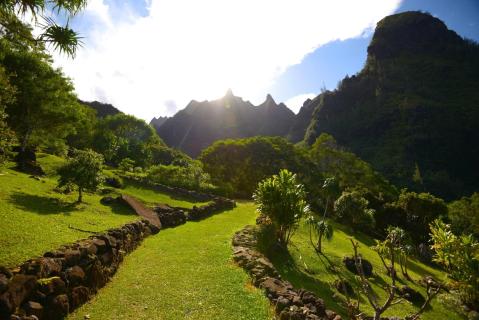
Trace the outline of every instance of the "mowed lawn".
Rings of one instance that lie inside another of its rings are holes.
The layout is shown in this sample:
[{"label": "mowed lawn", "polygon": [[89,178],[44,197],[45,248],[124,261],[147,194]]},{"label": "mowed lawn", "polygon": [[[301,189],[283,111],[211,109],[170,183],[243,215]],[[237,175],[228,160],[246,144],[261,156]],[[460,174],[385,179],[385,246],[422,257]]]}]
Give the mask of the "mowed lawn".
[{"label": "mowed lawn", "polygon": [[[324,299],[327,307],[340,313],[347,318],[345,310],[339,301],[345,298],[334,289],[333,282],[338,278],[327,268],[328,262],[323,258],[319,258],[310,245],[308,227],[302,222],[289,246],[289,254],[277,254],[270,257],[273,263],[283,277],[288,280],[296,287],[301,287],[315,292]],[[381,302],[386,300],[385,284],[390,283],[390,278],[385,274],[383,266],[376,252],[370,248],[374,243],[373,239],[365,235],[352,232],[343,226],[335,224],[334,238],[330,241],[324,241],[323,251],[328,259],[340,270],[345,278],[351,283],[356,283],[356,277],[342,265],[342,258],[346,255],[352,256],[352,246],[350,240],[351,236],[358,240],[360,245],[359,253],[373,265],[373,271],[377,275],[371,279],[372,288],[379,297]],[[416,282],[426,275],[430,275],[439,280],[445,280],[445,274],[416,260],[411,260],[409,265],[408,273],[414,282],[405,280],[401,273],[399,265],[395,265],[400,280],[396,283],[399,287],[406,285],[418,290],[425,297],[425,289]],[[433,300],[431,306],[420,318],[426,320],[451,319],[462,319],[462,317],[455,313],[452,309],[439,301],[445,297],[440,295],[438,299]],[[383,316],[404,316],[416,311],[418,307],[406,301],[392,307]],[[361,310],[371,315],[373,310],[369,305],[365,296],[361,294]]]},{"label": "mowed lawn", "polygon": [[[76,203],[78,195],[76,192],[66,195],[55,191],[57,184],[56,169],[64,163],[64,159],[51,155],[39,153],[36,158],[47,174],[38,181],[29,175],[16,171],[13,163],[7,163],[0,171],[0,265],[12,267],[34,257],[42,255],[44,252],[89,236],[90,233],[81,231],[101,232],[113,227],[117,227],[140,218],[129,208],[119,204],[105,206],[100,203],[102,195],[94,193],[85,193],[82,205]],[[148,203],[166,203],[173,206],[191,207],[196,204],[183,198],[177,199],[168,195],[135,185],[127,185],[126,189],[116,189],[115,194],[124,192],[135,196]]]},{"label": "mowed lawn", "polygon": [[268,301],[261,291],[251,286],[248,275],[232,262],[231,239],[234,233],[246,225],[254,223],[256,215],[254,206],[250,203],[240,203],[236,209],[218,214],[199,222],[190,222],[179,227],[162,230],[159,234],[146,239],[140,247],[128,255],[111,282],[96,295],[91,302],[86,304],[71,315],[69,319],[84,319],[87,314],[92,319],[272,319],[273,314]]},{"label": "mowed lawn", "polygon": [[134,181],[125,179],[124,182],[124,188],[119,191],[136,197],[149,206],[153,206],[159,203],[165,203],[169,205],[174,207],[191,208],[194,206],[201,206],[207,204],[208,202],[195,201],[191,199],[184,197],[161,193],[154,189],[143,185]]},{"label": "mowed lawn", "polygon": [[76,204],[77,193],[66,195],[54,191],[58,181],[52,177],[43,178],[39,181],[30,177],[26,174],[8,168],[0,170],[0,265],[12,267],[26,260],[43,254],[44,252],[89,236],[89,232],[83,232],[76,229],[96,232],[119,226],[139,218],[132,210],[122,205],[105,206],[100,203],[101,195],[86,193],[82,204]]}]

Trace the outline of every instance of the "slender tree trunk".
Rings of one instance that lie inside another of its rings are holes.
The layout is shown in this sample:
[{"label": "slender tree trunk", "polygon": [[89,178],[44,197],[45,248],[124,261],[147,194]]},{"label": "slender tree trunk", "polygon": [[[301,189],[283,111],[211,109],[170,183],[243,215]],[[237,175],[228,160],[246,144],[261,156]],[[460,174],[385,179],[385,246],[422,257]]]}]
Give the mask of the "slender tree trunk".
[{"label": "slender tree trunk", "polygon": [[318,238],[317,247],[317,251],[320,253],[322,253],[322,239],[324,231],[322,230],[320,230]]},{"label": "slender tree trunk", "polygon": [[81,187],[79,187],[79,192],[78,203],[81,203],[82,201],[82,196],[83,188]]}]

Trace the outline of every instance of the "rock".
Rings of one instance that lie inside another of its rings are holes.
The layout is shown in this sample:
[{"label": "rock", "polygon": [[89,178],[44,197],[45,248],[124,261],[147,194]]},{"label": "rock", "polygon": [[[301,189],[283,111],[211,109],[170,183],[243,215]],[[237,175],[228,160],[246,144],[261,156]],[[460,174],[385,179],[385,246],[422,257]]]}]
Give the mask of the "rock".
[{"label": "rock", "polygon": [[419,292],[415,290],[408,286],[403,286],[398,290],[398,294],[402,296],[405,299],[411,302],[415,305],[417,306],[421,306],[425,301],[425,299],[423,295]]},{"label": "rock", "polygon": [[107,245],[105,241],[101,239],[97,238],[93,238],[92,241],[92,242],[95,246],[97,248],[97,252],[100,253],[104,253],[107,249]]},{"label": "rock", "polygon": [[[351,272],[355,274],[359,274],[355,264],[354,258],[352,257],[345,256],[343,259],[343,263],[347,269]],[[367,260],[363,258],[361,258],[361,263],[364,274],[367,277],[371,277],[372,275],[373,268],[371,263]]]},{"label": "rock", "polygon": [[8,289],[8,279],[6,275],[0,273],[0,295]]},{"label": "rock", "polygon": [[66,285],[64,281],[59,277],[51,277],[53,278],[46,279],[42,279],[38,281],[38,290],[42,293],[46,295],[53,295],[51,294],[57,295],[62,294],[66,292]]},{"label": "rock", "polygon": [[68,249],[64,251],[64,259],[66,266],[73,266],[78,264],[80,260],[81,256],[80,250],[76,249]]},{"label": "rock", "polygon": [[13,275],[11,271],[7,268],[2,266],[0,266],[0,274],[1,274],[5,275],[7,279],[10,279]]},{"label": "rock", "polygon": [[276,302],[275,309],[277,313],[280,313],[283,309],[288,307],[291,305],[291,301],[286,298],[287,297],[279,296]]},{"label": "rock", "polygon": [[21,266],[21,272],[25,274],[34,275],[40,278],[46,278],[59,275],[62,269],[62,264],[61,260],[57,258],[52,258],[45,257],[27,262]]},{"label": "rock", "polygon": [[84,270],[80,267],[77,265],[67,269],[65,272],[65,277],[68,282],[69,286],[73,286],[81,284],[84,280],[85,278],[85,274]]},{"label": "rock", "polygon": [[69,301],[67,295],[64,294],[52,297],[51,298],[48,302],[46,307],[45,308],[46,318],[50,320],[58,320],[62,319],[67,316],[70,310]]},{"label": "rock", "polygon": [[36,282],[37,278],[35,276],[29,275],[18,274],[13,276],[9,283],[8,289],[0,296],[0,319],[8,316],[15,311],[16,308],[20,306],[27,297],[32,293],[36,286]]},{"label": "rock", "polygon": [[43,314],[43,307],[40,303],[32,301],[29,301],[23,305],[23,308],[27,315],[30,316],[35,316],[39,319],[41,319]]},{"label": "rock", "polygon": [[186,216],[184,212],[184,211],[177,209],[171,208],[170,206],[166,205],[158,205],[154,210],[157,214],[161,222],[161,225],[165,227],[172,227],[180,225],[186,223]]},{"label": "rock", "polygon": [[71,308],[72,310],[77,308],[88,301],[90,293],[90,291],[87,287],[81,286],[72,289],[71,296]]}]

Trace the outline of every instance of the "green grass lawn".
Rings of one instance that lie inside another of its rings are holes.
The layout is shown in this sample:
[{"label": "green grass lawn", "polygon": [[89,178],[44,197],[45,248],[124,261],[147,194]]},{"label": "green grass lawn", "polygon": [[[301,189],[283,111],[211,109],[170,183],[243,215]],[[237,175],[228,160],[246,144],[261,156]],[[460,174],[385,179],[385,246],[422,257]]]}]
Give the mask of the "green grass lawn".
[{"label": "green grass lawn", "polygon": [[82,319],[88,314],[93,319],[272,319],[272,311],[266,298],[261,291],[251,286],[248,275],[231,261],[231,240],[233,233],[248,224],[254,223],[256,214],[252,203],[241,203],[233,210],[215,215],[200,222],[190,222],[179,227],[163,230],[157,235],[147,238],[139,248],[127,256],[119,270],[110,283],[95,296],[91,302],[85,305],[72,314],[69,319]]},{"label": "green grass lawn", "polygon": [[[90,233],[77,230],[73,228],[95,232],[99,232],[113,227],[117,227],[139,218],[132,210],[119,204],[105,206],[100,203],[101,195],[92,193],[84,193],[84,204],[75,204],[78,196],[76,192],[67,195],[54,191],[57,184],[56,169],[66,161],[58,156],[39,153],[37,159],[47,175],[39,180],[31,178],[26,174],[16,171],[13,163],[7,163],[4,168],[0,168],[0,265],[12,267],[26,260],[42,254],[47,251],[82,238],[88,237]],[[155,191],[128,184],[125,192],[141,199],[148,203],[162,202],[174,206],[191,207],[195,204],[184,199],[177,199]],[[124,191],[118,189],[118,194]]]},{"label": "green grass lawn", "polygon": [[209,202],[201,202],[190,199],[183,197],[160,193],[152,188],[143,185],[130,180],[124,179],[124,188],[119,191],[136,197],[142,201],[149,206],[153,206],[159,203],[165,203],[171,206],[187,208],[191,208],[195,205],[200,206],[207,204]]},{"label": "green grass lawn", "polygon": [[[312,291],[325,300],[326,306],[345,316],[344,310],[338,300],[333,295],[340,295],[331,284],[337,279],[326,267],[327,264],[323,257],[323,263],[310,246],[308,228],[302,223],[293,238],[289,248],[289,254],[276,254],[270,258],[282,276],[289,281],[296,287],[301,287]],[[342,258],[346,255],[352,255],[352,247],[350,241],[351,231],[339,225],[335,225],[335,231],[333,239],[329,242],[324,241],[323,252],[336,266],[340,267],[345,278],[352,284],[355,280],[355,276],[342,265]],[[371,281],[374,292],[384,301],[386,294],[383,288],[386,282],[390,284],[390,279],[386,274],[377,253],[369,247],[375,244],[372,239],[364,235],[357,234],[353,235],[360,243],[359,253],[373,264],[373,271],[379,275]],[[435,299],[428,310],[422,315],[421,319],[431,320],[444,319],[462,319],[459,315]],[[411,261],[409,265],[409,274],[413,280],[419,280],[425,275],[430,275],[439,280],[444,280],[444,274],[437,270],[416,261]],[[383,316],[391,316],[396,315],[405,316],[418,308],[406,302],[390,308]],[[415,283],[403,279],[399,266],[396,267],[400,278],[398,285],[407,285],[419,291],[426,297],[424,288]],[[372,309],[369,305],[365,296],[361,296],[360,301],[361,310],[371,314]]]},{"label": "green grass lawn", "polygon": [[39,181],[29,177],[29,175],[12,170],[13,163],[0,171],[0,265],[13,266],[33,257],[40,255],[44,252],[79,239],[89,237],[89,233],[75,230],[69,227],[91,231],[101,231],[122,225],[138,218],[129,208],[120,205],[106,206],[99,203],[102,196],[88,193],[84,195],[84,203],[76,205],[77,193],[66,195],[53,191],[57,184],[56,179],[49,177],[43,178]]}]

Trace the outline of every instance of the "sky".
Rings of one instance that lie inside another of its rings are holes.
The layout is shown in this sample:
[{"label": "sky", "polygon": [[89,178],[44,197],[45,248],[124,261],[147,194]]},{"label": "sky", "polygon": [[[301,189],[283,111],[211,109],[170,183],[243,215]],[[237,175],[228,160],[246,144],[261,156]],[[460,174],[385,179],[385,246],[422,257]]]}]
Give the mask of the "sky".
[{"label": "sky", "polygon": [[258,106],[270,92],[277,102],[283,102],[296,113],[305,99],[316,96],[323,89],[333,90],[342,78],[360,71],[366,59],[366,50],[378,21],[389,14],[412,10],[426,11],[444,21],[448,27],[464,37],[479,41],[479,0],[330,0],[89,0],[86,9],[70,20],[71,26],[83,36],[83,44],[74,60],[53,51],[55,65],[62,68],[65,74],[73,80],[79,99],[110,103],[125,113],[132,114],[147,121],[159,116],[171,116],[183,108],[192,100],[212,100],[222,97],[230,87],[236,95]]}]

